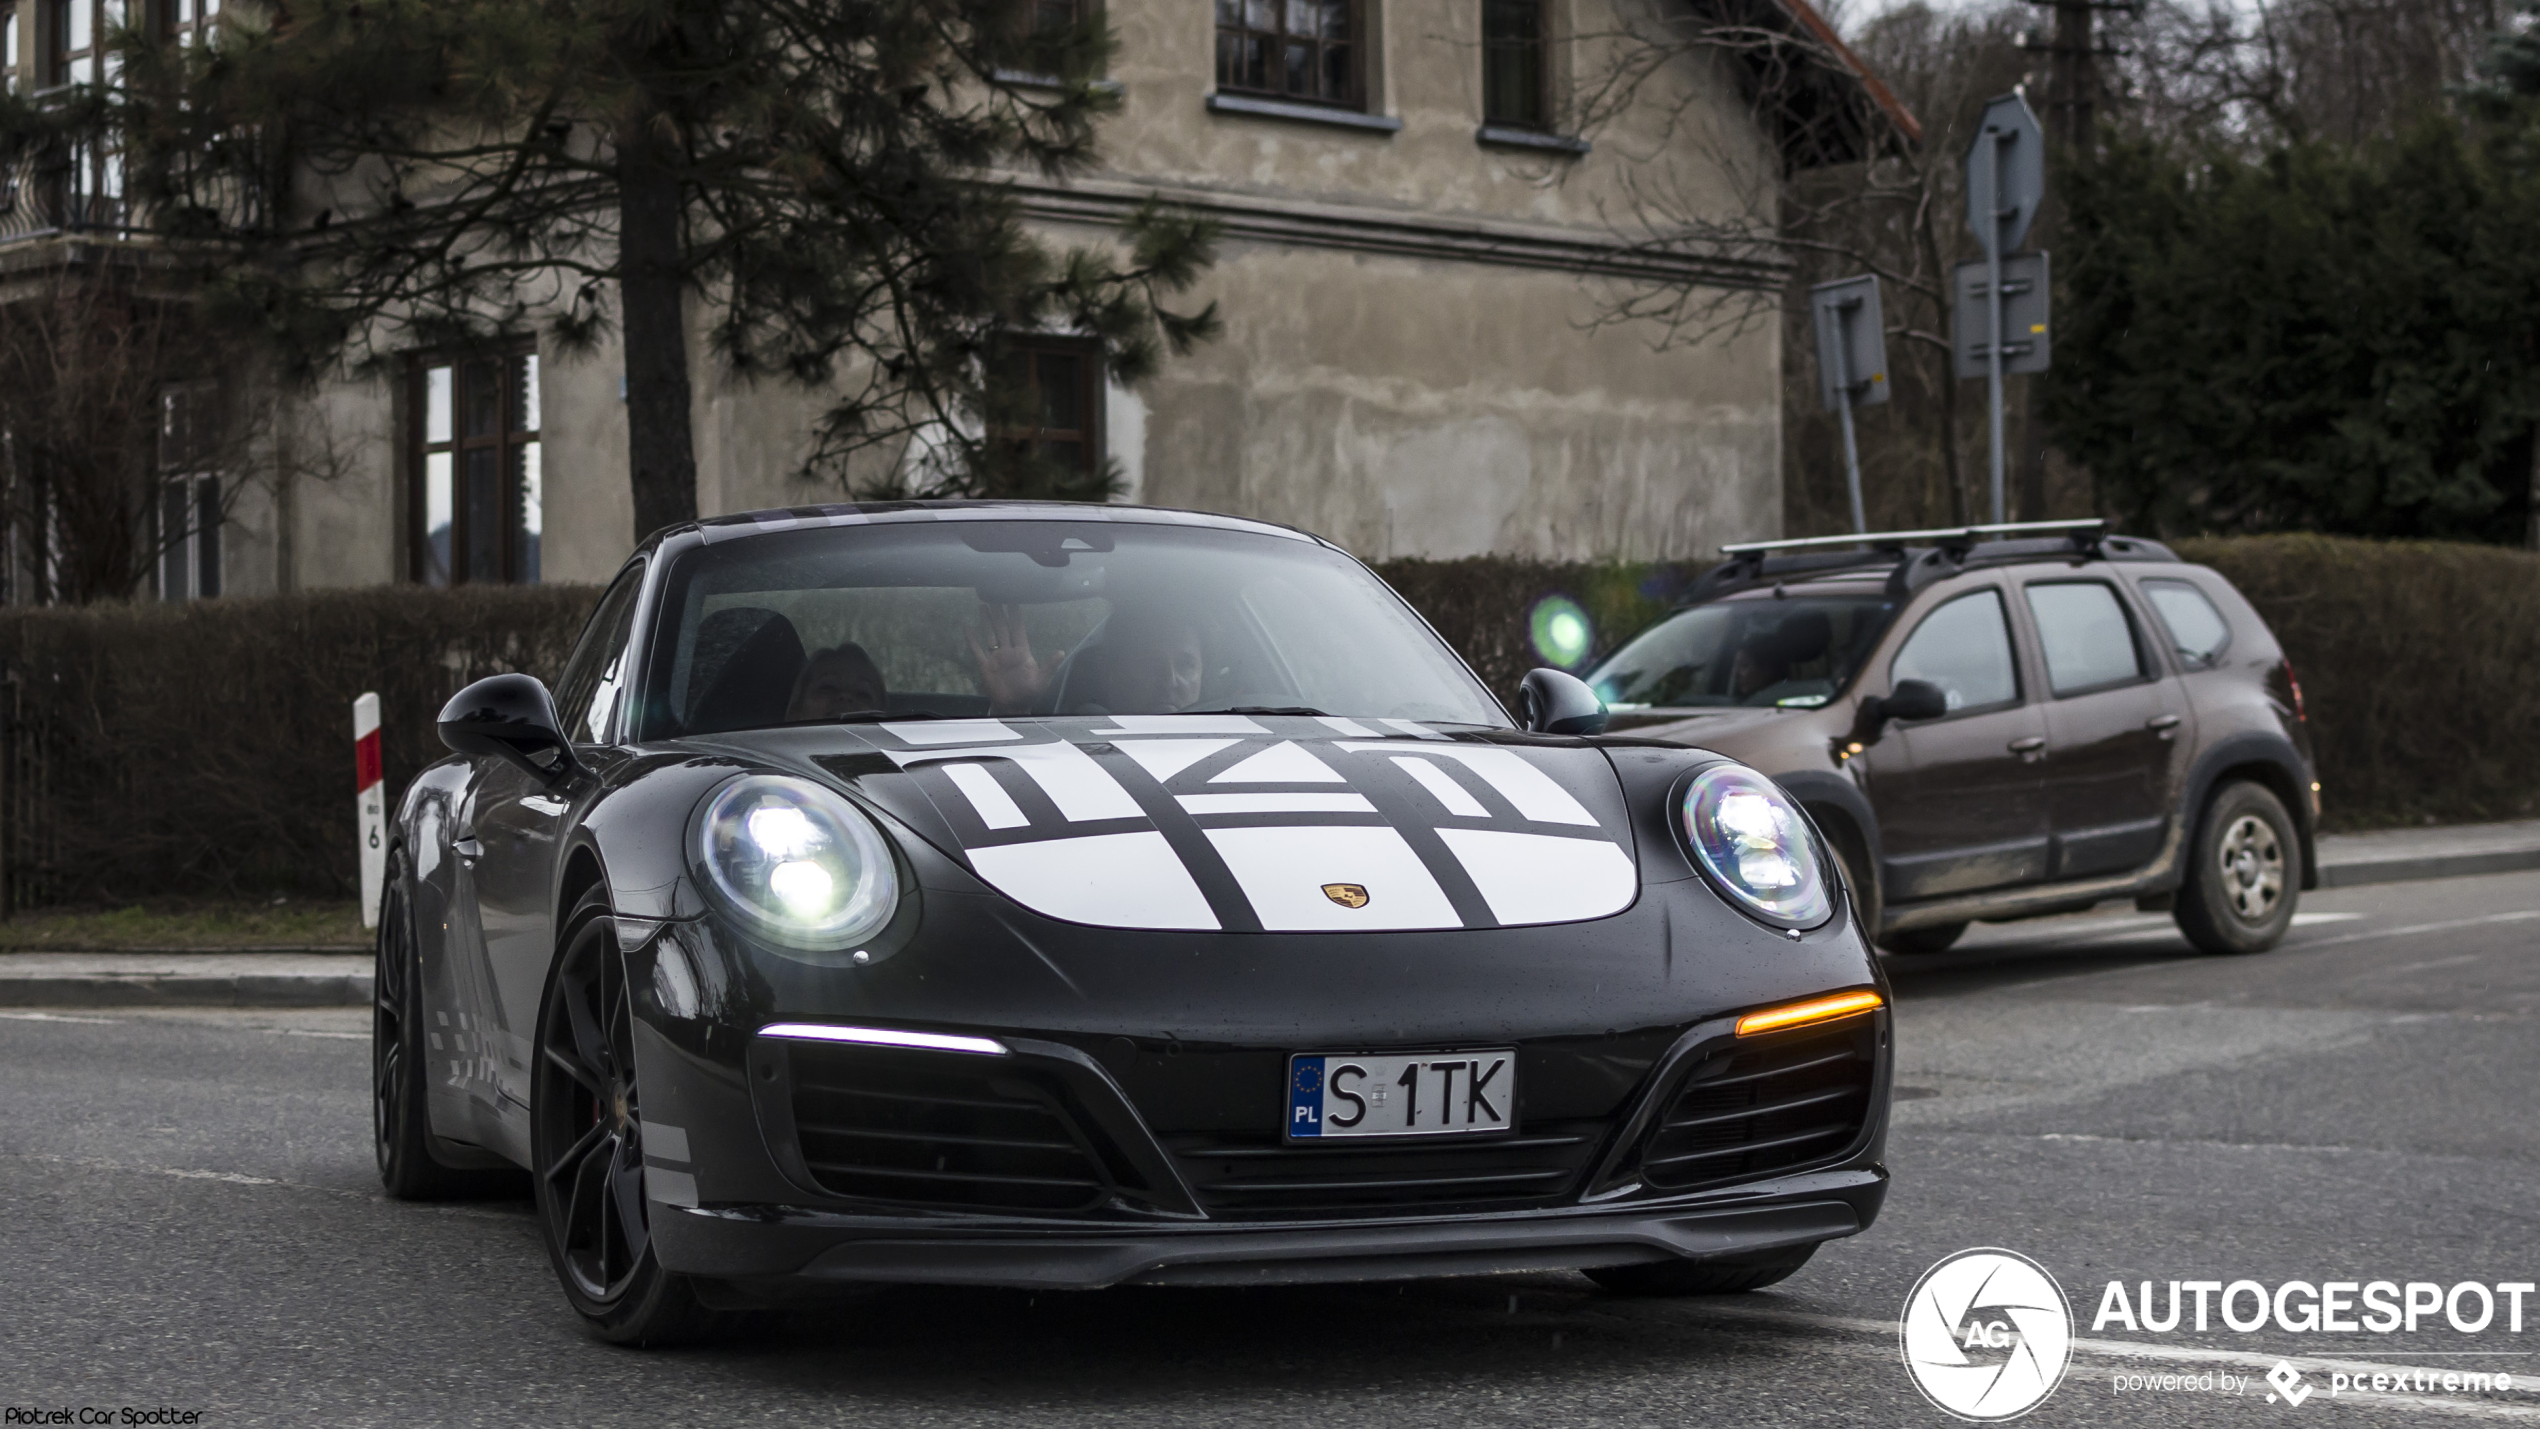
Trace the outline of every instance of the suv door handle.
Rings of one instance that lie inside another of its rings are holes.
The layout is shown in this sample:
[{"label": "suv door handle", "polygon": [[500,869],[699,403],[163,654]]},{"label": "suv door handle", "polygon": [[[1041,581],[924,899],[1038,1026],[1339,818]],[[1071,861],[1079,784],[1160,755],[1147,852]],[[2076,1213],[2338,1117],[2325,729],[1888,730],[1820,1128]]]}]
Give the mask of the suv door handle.
[{"label": "suv door handle", "polygon": [[2164,740],[2172,738],[2183,717],[2174,713],[2164,713],[2147,721],[2147,728],[2157,733]]},{"label": "suv door handle", "polygon": [[2033,762],[2040,757],[2048,741],[2044,736],[2030,736],[2009,742],[2008,751],[2021,755],[2024,761]]},{"label": "suv door handle", "polygon": [[471,835],[461,837],[453,842],[452,849],[459,857],[472,863],[483,854],[483,847],[477,839]]}]

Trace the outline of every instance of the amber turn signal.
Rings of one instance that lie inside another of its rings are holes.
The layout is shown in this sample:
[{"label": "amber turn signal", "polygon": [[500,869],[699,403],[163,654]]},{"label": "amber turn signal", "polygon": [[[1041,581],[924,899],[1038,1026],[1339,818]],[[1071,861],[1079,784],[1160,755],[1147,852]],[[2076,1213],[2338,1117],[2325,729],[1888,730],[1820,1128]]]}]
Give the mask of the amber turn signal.
[{"label": "amber turn signal", "polygon": [[1831,1021],[1869,1012],[1883,1005],[1883,999],[1877,991],[1860,990],[1825,996],[1750,1013],[1739,1018],[1735,1033],[1741,1037]]}]

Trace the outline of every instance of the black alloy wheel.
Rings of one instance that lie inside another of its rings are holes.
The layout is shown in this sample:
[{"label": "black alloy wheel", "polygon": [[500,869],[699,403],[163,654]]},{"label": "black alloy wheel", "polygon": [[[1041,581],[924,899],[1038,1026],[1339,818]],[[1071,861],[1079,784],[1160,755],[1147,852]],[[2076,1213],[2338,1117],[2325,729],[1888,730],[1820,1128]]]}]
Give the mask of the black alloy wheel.
[{"label": "black alloy wheel", "polygon": [[570,1304],[599,1337],[617,1343],[658,1345],[697,1338],[711,1329],[715,1318],[699,1304],[686,1278],[662,1269],[651,1242],[643,1163],[643,1131],[635,1055],[633,997],[607,905],[596,894],[585,897],[568,920],[542,1005],[532,1103],[532,1150],[536,1202],[551,1260]]},{"label": "black alloy wheel", "polygon": [[2249,954],[2274,948],[2292,924],[2302,879],[2301,852],[2293,822],[2280,799],[2262,784],[2235,781],[2220,788],[2210,800],[2190,852],[2190,862],[2176,900],[2174,918],[2182,933],[2201,951],[2211,954]]},{"label": "black alloy wheel", "polygon": [[375,1156],[383,1185],[393,1199],[420,1200],[503,1193],[517,1188],[517,1172],[453,1168],[436,1160],[427,1106],[429,1061],[420,968],[408,886],[409,873],[404,849],[391,849],[386,865],[375,947],[374,983],[373,1098]]},{"label": "black alloy wheel", "polygon": [[1727,1261],[1673,1260],[1584,1269],[1583,1273],[1608,1292],[1646,1296],[1695,1295],[1742,1293],[1775,1284],[1796,1272],[1812,1257],[1817,1244],[1810,1244]]}]

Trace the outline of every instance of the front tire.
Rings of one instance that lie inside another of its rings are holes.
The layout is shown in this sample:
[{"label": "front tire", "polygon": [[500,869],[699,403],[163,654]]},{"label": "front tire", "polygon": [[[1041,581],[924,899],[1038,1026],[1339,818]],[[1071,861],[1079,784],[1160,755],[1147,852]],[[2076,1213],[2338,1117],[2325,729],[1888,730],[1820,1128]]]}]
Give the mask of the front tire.
[{"label": "front tire", "polygon": [[394,1200],[433,1200],[516,1191],[518,1173],[452,1168],[435,1159],[428,1107],[428,1054],[418,950],[409,898],[406,854],[392,848],[386,865],[375,946],[373,1099],[375,1156],[384,1188]]},{"label": "front tire", "polygon": [[2176,901],[2173,919],[2190,942],[2204,953],[2236,955],[2263,952],[2275,946],[2291,926],[2302,880],[2301,851],[2293,821],[2276,795],[2261,784],[2234,781],[2214,794],[2198,827],[2190,863]]},{"label": "front tire", "polygon": [[1584,1274],[1611,1293],[1639,1296],[1671,1296],[1743,1293],[1775,1284],[1793,1274],[1811,1258],[1817,1246],[1813,1243],[1732,1262],[1676,1260],[1584,1269]]},{"label": "front tire", "polygon": [[566,1299],[595,1335],[614,1344],[659,1345],[695,1340],[712,1332],[718,1319],[700,1304],[688,1279],[661,1267],[650,1239],[634,1041],[633,997],[607,904],[596,894],[584,897],[568,921],[542,1003],[532,1098],[532,1157],[535,1198],[545,1242]]}]

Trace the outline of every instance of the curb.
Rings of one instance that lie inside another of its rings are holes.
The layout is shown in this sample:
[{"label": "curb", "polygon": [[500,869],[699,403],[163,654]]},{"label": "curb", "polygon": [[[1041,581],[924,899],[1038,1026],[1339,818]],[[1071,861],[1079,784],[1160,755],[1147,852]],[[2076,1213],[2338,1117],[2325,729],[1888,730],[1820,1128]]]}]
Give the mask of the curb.
[{"label": "curb", "polygon": [[284,1008],[367,1006],[372,1000],[373,976],[367,972],[332,974],[121,975],[100,974],[11,977],[0,972],[0,1008],[130,1008],[187,1007]]},{"label": "curb", "polygon": [[2319,869],[2321,889],[2341,888],[2384,883],[2418,881],[2540,869],[2540,846],[2471,853],[2376,859],[2324,865]]}]

